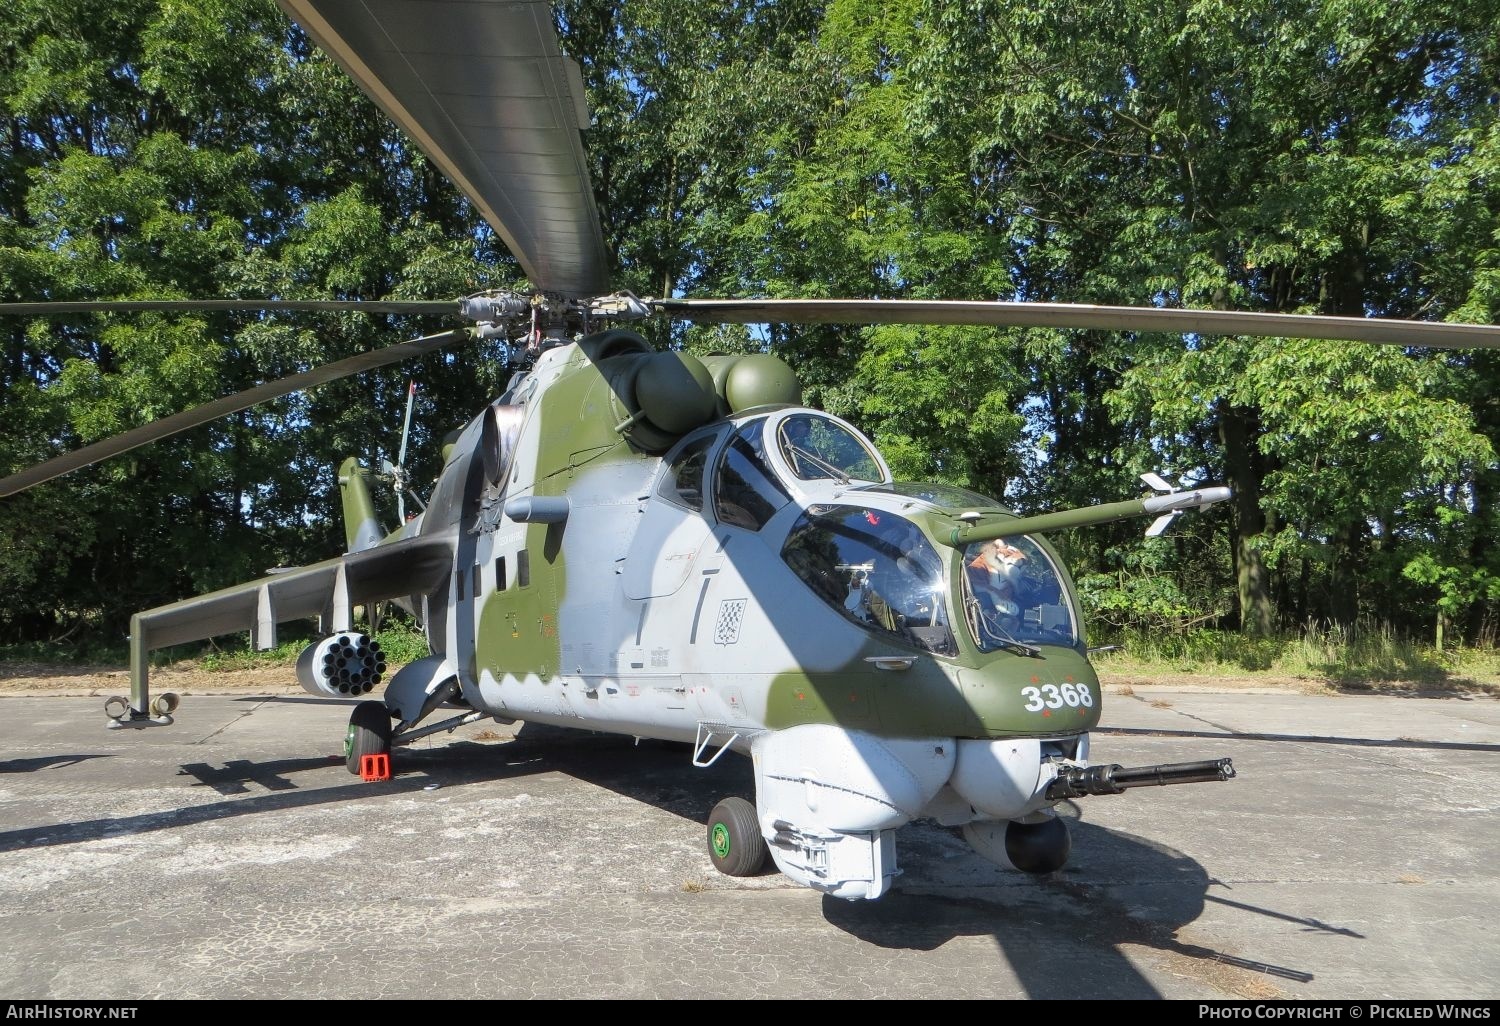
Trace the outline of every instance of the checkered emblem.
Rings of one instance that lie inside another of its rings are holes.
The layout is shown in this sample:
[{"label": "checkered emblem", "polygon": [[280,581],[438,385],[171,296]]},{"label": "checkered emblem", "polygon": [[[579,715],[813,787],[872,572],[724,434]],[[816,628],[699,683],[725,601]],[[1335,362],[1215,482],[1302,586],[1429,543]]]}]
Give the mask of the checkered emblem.
[{"label": "checkered emblem", "polygon": [[721,600],[714,636],[715,643],[721,645],[734,645],[738,640],[747,599]]}]

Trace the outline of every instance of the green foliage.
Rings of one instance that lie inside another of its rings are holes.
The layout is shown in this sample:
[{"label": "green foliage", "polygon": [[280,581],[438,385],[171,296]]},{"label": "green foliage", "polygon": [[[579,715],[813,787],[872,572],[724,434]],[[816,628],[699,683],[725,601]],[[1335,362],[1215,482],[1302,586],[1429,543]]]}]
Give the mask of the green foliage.
[{"label": "green foliage", "polygon": [[1352,632],[1336,626],[1307,625],[1302,632],[1287,632],[1268,637],[1251,637],[1242,633],[1200,628],[1180,633],[1163,633],[1134,629],[1111,634],[1107,642],[1121,647],[1093,657],[1103,680],[1145,676],[1169,683],[1178,676],[1235,677],[1262,675],[1348,689],[1363,689],[1396,685],[1500,692],[1500,658],[1494,649],[1442,650],[1405,639],[1389,628],[1364,624]]},{"label": "green foliage", "polygon": [[[570,0],[556,6],[564,49],[581,61],[595,119],[585,138],[616,282],[644,294],[1034,299],[1495,321],[1500,307],[1500,20],[1486,3],[1256,0],[1240,4],[972,2]],[[796,365],[809,402],[851,419],[876,437],[898,475],[965,484],[1030,513],[1136,495],[1142,471],[1234,486],[1236,502],[1176,522],[1168,539],[1143,546],[1134,522],[1061,539],[1097,629],[1184,638],[1203,624],[1280,627],[1377,617],[1405,635],[1486,640],[1496,625],[1500,503],[1500,356],[1263,339],[942,327],[650,327],[658,343],[708,351],[773,350]],[[16,1],[1,11],[0,89],[10,129],[0,140],[0,298],[218,297],[434,298],[518,281],[515,263],[434,170],[269,0]],[[93,638],[117,646],[132,611],[328,555],[341,540],[332,470],[345,455],[393,456],[408,376],[420,380],[411,465],[417,481],[437,474],[439,439],[505,386],[493,352],[478,346],[277,401],[0,502],[0,632],[19,641]],[[331,315],[278,318],[217,314],[9,321],[0,326],[0,471],[23,466],[216,396],[423,332],[428,322]]]},{"label": "green foliage", "polygon": [[425,635],[409,619],[387,619],[375,636],[375,640],[379,642],[389,664],[399,666],[424,658],[431,654]]},{"label": "green foliage", "polygon": [[[224,297],[347,298],[456,296],[512,275],[509,264],[481,264],[495,255],[493,238],[327,57],[314,53],[271,0],[184,5],[148,0],[61,7],[50,0],[22,0],[0,15],[9,45],[0,59],[0,95],[12,119],[0,151],[0,296],[9,299]],[[376,463],[396,447],[407,375],[423,383],[413,442],[417,479],[438,469],[437,440],[503,388],[503,374],[483,347],[283,399],[34,489],[0,505],[0,629],[17,638],[121,637],[134,610],[327,556],[341,538],[332,469],[350,453]],[[0,469],[7,471],[254,384],[419,334],[424,325],[350,316],[286,320],[216,314],[5,321],[0,338]]]},{"label": "green foliage", "polygon": [[[194,658],[202,668],[211,672],[226,672],[272,666],[295,667],[296,660],[308,644],[317,639],[310,631],[293,630],[295,637],[282,641],[273,649],[258,652],[251,646],[248,636],[240,635],[197,646],[181,646],[169,653],[163,664]],[[392,618],[384,621],[373,637],[379,643],[391,673],[400,667],[431,654],[426,639],[419,629],[406,618]]]},{"label": "green foliage", "polygon": [[1404,566],[1402,572],[1407,579],[1436,589],[1438,596],[1434,604],[1446,619],[1455,619],[1467,611],[1478,600],[1493,601],[1500,598],[1500,579],[1484,568],[1440,563],[1435,555],[1428,551],[1418,555]]},{"label": "green foliage", "polygon": [[1174,582],[1167,576],[1129,576],[1122,574],[1086,574],[1076,581],[1087,622],[1096,630],[1117,631],[1131,628],[1181,633],[1191,624],[1206,618]]},{"label": "green foliage", "polygon": [[[242,643],[219,644],[211,647],[196,659],[197,664],[207,671],[228,673],[270,666],[285,666],[292,670],[300,653],[304,650],[310,639],[300,639],[293,641],[283,641],[272,649],[261,651],[253,649],[246,640]],[[163,664],[168,665],[183,658],[191,658],[191,649],[180,649],[171,653],[172,658]]]}]

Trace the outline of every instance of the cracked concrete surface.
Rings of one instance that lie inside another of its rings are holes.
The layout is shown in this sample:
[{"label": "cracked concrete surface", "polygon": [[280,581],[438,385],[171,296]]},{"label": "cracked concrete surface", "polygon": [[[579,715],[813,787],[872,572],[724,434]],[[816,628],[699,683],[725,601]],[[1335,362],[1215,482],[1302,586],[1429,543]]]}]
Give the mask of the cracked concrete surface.
[{"label": "cracked concrete surface", "polygon": [[1232,756],[1239,776],[1230,782],[1128,792],[1069,804],[1074,856],[1064,871],[1040,880],[1001,871],[973,854],[956,832],[919,822],[897,834],[902,875],[887,898],[858,904],[826,899],[774,873],[742,881],[714,873],[701,825],[719,797],[750,792],[749,763],[734,756],[695,770],[685,748],[580,732],[477,724],[397,752],[395,779],[365,784],[346,773],[339,752],[348,706],[294,696],[200,697],[186,700],[173,727],[106,732],[97,698],[0,697],[12,738],[0,757],[0,992],[12,999],[157,998],[1422,998],[1495,999],[1500,952],[1496,806],[1500,806],[1500,702],[1489,700],[1153,691],[1146,697],[1111,696],[1092,759],[1134,765]]}]

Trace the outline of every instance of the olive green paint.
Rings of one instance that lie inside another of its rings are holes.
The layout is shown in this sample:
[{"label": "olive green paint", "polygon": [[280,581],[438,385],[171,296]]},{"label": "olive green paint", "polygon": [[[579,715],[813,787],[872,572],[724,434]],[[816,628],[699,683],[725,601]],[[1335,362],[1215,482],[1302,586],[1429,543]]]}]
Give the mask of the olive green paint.
[{"label": "olive green paint", "polygon": [[[1099,721],[1103,698],[1096,674],[1084,655],[1074,649],[1046,647],[1040,659],[1003,652],[989,654],[979,666],[919,655],[908,670],[878,670],[861,659],[844,672],[814,673],[791,671],[777,675],[769,687],[765,725],[774,730],[809,723],[834,724],[844,728],[876,731],[884,735],[915,737],[948,736],[972,738],[1075,734],[1093,728]],[[1088,687],[1092,705],[1048,707],[1060,694],[1044,690],[1049,685],[1059,689],[1064,684]],[[1037,689],[1037,697],[1027,694],[1027,688]],[[1027,705],[1041,705],[1039,710],[1028,711]]]},{"label": "olive green paint", "polygon": [[718,400],[712,376],[707,368],[691,354],[679,352],[660,352],[641,358],[641,366],[635,378],[635,395],[639,407],[655,425],[667,433],[680,436],[716,418]]},{"label": "olive green paint", "polygon": [[[559,604],[565,589],[564,565],[560,557],[549,562],[543,556],[548,525],[531,525],[526,529],[525,544],[531,561],[530,583],[523,587],[515,585],[491,593],[482,601],[475,650],[479,668],[488,670],[498,678],[508,673],[519,677],[532,673],[548,681],[560,671],[561,661]],[[508,565],[514,560],[506,553]]]},{"label": "olive green paint", "polygon": [[[994,737],[1075,734],[1097,726],[1102,708],[1102,692],[1096,674],[1084,655],[1073,649],[1043,647],[1041,659],[998,651],[983,667],[959,669],[958,676],[966,704],[980,719],[984,736]],[[1068,704],[1062,697],[1080,687],[1088,687],[1089,703]]]},{"label": "olive green paint", "polygon": [[[810,673],[798,670],[778,674],[771,683],[767,696],[766,725],[773,730],[809,723],[835,724],[845,728],[875,731],[894,736],[980,736],[982,724],[965,705],[963,694],[949,667],[921,656],[906,670],[879,670],[860,657],[845,671]],[[910,655],[886,651],[879,655]]]},{"label": "olive green paint", "polygon": [[349,457],[342,463],[339,470],[338,481],[341,491],[343,519],[346,532],[346,546],[350,551],[355,548],[361,526],[367,522],[378,525],[374,505],[368,485],[369,471],[361,465],[356,457]]},{"label": "olive green paint", "polygon": [[1029,535],[1084,526],[1093,526],[1118,520],[1149,515],[1143,500],[1126,500],[1119,502],[1085,507],[1022,518],[1007,517],[998,521],[990,518],[971,525],[950,527],[946,532],[935,535],[935,539],[947,545],[958,547],[974,542],[1014,535]]}]

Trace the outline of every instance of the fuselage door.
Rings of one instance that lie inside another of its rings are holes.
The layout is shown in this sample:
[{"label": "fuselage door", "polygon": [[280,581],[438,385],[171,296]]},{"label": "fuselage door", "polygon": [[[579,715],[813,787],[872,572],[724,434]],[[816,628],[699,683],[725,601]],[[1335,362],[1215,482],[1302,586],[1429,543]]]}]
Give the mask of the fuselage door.
[{"label": "fuselage door", "polygon": [[709,526],[700,514],[680,509],[658,499],[652,499],[648,504],[626,560],[623,577],[624,594],[631,599],[657,598],[673,594],[684,584],[703,544],[712,538]]},{"label": "fuselage door", "polygon": [[723,431],[716,431],[687,439],[668,459],[642,514],[642,518],[625,560],[622,583],[625,597],[638,600],[668,596],[680,589],[686,580],[703,545],[711,539],[711,526],[704,518],[703,510],[706,491],[708,458]]}]

